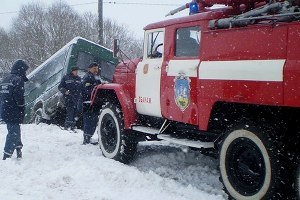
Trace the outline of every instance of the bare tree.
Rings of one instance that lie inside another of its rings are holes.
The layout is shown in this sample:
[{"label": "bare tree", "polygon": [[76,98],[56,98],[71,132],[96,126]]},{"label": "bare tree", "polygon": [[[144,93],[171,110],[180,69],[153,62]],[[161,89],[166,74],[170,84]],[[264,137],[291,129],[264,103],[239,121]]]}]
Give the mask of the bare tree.
[{"label": "bare tree", "polygon": [[12,27],[9,33],[11,39],[12,53],[18,58],[26,59],[31,67],[33,69],[44,60],[49,57],[48,51],[45,47],[47,43],[47,35],[45,31],[44,24],[45,18],[46,20],[46,15],[43,9],[44,9],[43,5],[39,4],[27,4],[29,5],[22,6],[19,13],[18,17],[13,21]]},{"label": "bare tree", "polygon": [[85,23],[84,19],[67,4],[62,2],[57,2],[52,5],[47,12],[47,16],[44,23],[46,27],[46,31],[48,34],[47,40],[48,39],[49,52],[52,54],[55,52],[76,36],[81,36],[85,35],[85,30],[81,26]]},{"label": "bare tree", "polygon": [[142,54],[143,41],[140,39],[136,39],[134,36],[133,32],[127,29],[126,25],[120,25],[116,22],[110,19],[105,19],[104,22],[104,45],[111,49],[113,48],[113,39],[120,39],[120,44],[121,48],[128,57],[131,58],[140,57]]},{"label": "bare tree", "polygon": [[[84,32],[81,36],[95,42],[96,43],[98,43],[99,34],[98,33],[98,19],[96,15],[89,12],[87,12],[83,14],[83,21],[82,30],[83,28]],[[104,46],[106,46],[105,44]]]},{"label": "bare tree", "polygon": [[[42,3],[32,3],[22,6],[17,17],[13,21],[13,23],[8,33],[0,29],[0,49],[1,53],[0,58],[0,66],[9,66],[14,59],[25,59],[29,64],[31,72],[34,69],[72,39],[77,36],[80,36],[95,42],[98,43],[98,17],[91,13],[87,13],[80,15],[66,3],[60,1],[53,4],[47,10]],[[121,38],[121,46],[125,53],[131,58],[140,56],[142,51],[142,40],[135,39],[134,34],[124,25],[120,25],[114,21],[109,19],[104,19],[104,46],[108,48],[113,48],[113,38]]]},{"label": "bare tree", "polygon": [[[131,58],[140,57],[142,53],[143,42],[142,39],[137,39],[134,37],[134,33],[127,28],[126,25],[122,25],[117,23],[116,21],[106,18],[104,21],[103,45],[108,48],[111,49],[113,48],[113,40],[116,39],[121,39],[121,46],[123,51]],[[82,27],[85,31],[86,32],[82,33],[84,37],[96,43],[99,43],[98,28],[98,19],[97,15],[90,13],[86,13],[83,15],[84,23]]]},{"label": "bare tree", "polygon": [[[121,44],[120,44],[122,49],[126,54],[128,56],[131,58],[139,57],[142,55],[142,51],[143,43],[142,39],[137,39],[134,37],[134,33],[127,28],[126,25],[121,25],[116,22],[116,21],[109,19],[104,19],[104,30],[103,37],[104,35],[103,41],[103,45],[108,48],[111,49],[113,48],[113,40],[116,39],[120,39]],[[84,23],[82,27],[85,31],[85,33],[83,33],[83,37],[87,38],[88,39],[97,43],[99,42],[98,33],[98,16],[91,13],[86,13],[83,15],[84,21]]]},{"label": "bare tree", "polygon": [[10,67],[12,60],[12,56],[11,52],[10,47],[9,37],[7,33],[4,29],[0,28],[0,64],[0,77],[9,72],[10,71]]}]

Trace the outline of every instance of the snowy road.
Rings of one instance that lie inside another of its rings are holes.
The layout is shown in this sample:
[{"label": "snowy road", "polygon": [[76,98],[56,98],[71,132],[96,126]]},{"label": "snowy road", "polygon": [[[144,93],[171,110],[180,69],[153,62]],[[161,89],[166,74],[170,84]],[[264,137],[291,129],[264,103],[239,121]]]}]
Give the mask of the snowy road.
[{"label": "snowy road", "polygon": [[[93,145],[82,145],[82,131],[76,134],[65,131],[56,126],[41,124],[43,125],[22,125],[22,138],[24,145],[22,161],[17,161],[15,154],[11,160],[0,161],[0,199],[11,200],[42,200],[46,199],[63,200],[134,200],[216,200],[226,199],[226,196],[222,190],[222,186],[218,179],[217,163],[215,159],[202,155],[196,152],[186,152],[184,147],[172,145],[165,142],[146,142],[139,144],[137,157],[129,166],[103,157],[98,147]],[[7,131],[5,125],[0,125],[1,152],[3,148]],[[95,135],[94,140],[98,139]]]}]

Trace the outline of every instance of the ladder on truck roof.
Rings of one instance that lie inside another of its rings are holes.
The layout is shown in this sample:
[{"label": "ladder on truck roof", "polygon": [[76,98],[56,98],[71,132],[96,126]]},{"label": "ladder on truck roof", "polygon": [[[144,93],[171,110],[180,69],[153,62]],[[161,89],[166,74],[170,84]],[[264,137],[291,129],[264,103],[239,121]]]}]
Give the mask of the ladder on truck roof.
[{"label": "ladder on truck roof", "polygon": [[209,28],[213,29],[228,28],[237,27],[241,27],[257,23],[262,20],[270,20],[278,22],[287,22],[292,21],[299,20],[300,14],[300,8],[299,10],[300,3],[295,0],[285,1],[271,1],[268,3],[263,0],[206,0],[205,2],[200,0],[193,0],[193,1],[171,11],[165,16],[173,15],[187,8],[190,8],[196,4],[198,8],[194,13],[190,11],[190,15],[210,11],[214,11],[214,5],[218,4],[222,4],[228,7],[223,7],[225,8],[232,7],[232,17],[219,19],[214,19],[209,21]]}]

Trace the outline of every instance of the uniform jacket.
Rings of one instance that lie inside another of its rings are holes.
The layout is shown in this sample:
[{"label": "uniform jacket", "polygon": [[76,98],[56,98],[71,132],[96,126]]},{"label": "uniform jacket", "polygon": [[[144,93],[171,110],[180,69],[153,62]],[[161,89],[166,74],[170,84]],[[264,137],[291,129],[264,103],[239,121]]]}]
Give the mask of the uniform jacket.
[{"label": "uniform jacket", "polygon": [[83,78],[82,81],[82,87],[83,85],[82,91],[83,101],[90,101],[91,95],[93,89],[96,85],[101,84],[101,82],[100,80],[96,80],[95,76],[91,72],[87,72]]},{"label": "uniform jacket", "polygon": [[2,104],[1,109],[1,116],[3,120],[7,123],[22,123],[24,118],[25,105],[24,94],[24,81],[28,81],[27,77],[26,76],[26,71],[29,67],[28,66],[24,61],[20,60],[17,60],[12,67],[12,68],[11,72],[9,76],[5,77],[0,85],[0,92]]},{"label": "uniform jacket", "polygon": [[[74,76],[72,73],[65,75],[62,79],[58,87],[58,88],[64,96],[64,98],[66,106],[77,106],[77,104],[80,98],[81,94],[82,87],[81,82],[81,78],[78,76]],[[70,94],[66,95],[66,93],[68,90]]]},{"label": "uniform jacket", "polygon": [[101,81],[96,79],[94,74],[90,73],[92,72],[87,72],[84,76],[82,80],[82,92],[83,112],[87,112],[89,109],[90,104],[89,103],[91,98],[91,94],[93,90],[93,89],[96,85],[101,84]]}]

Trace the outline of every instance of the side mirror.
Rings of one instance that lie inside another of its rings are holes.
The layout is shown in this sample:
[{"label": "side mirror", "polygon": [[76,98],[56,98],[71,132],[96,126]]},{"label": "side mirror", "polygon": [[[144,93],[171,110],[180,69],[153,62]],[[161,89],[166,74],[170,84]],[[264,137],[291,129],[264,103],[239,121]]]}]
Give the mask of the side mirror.
[{"label": "side mirror", "polygon": [[118,57],[117,54],[118,56],[119,50],[119,39],[114,39],[113,50],[113,56],[114,58]]}]

